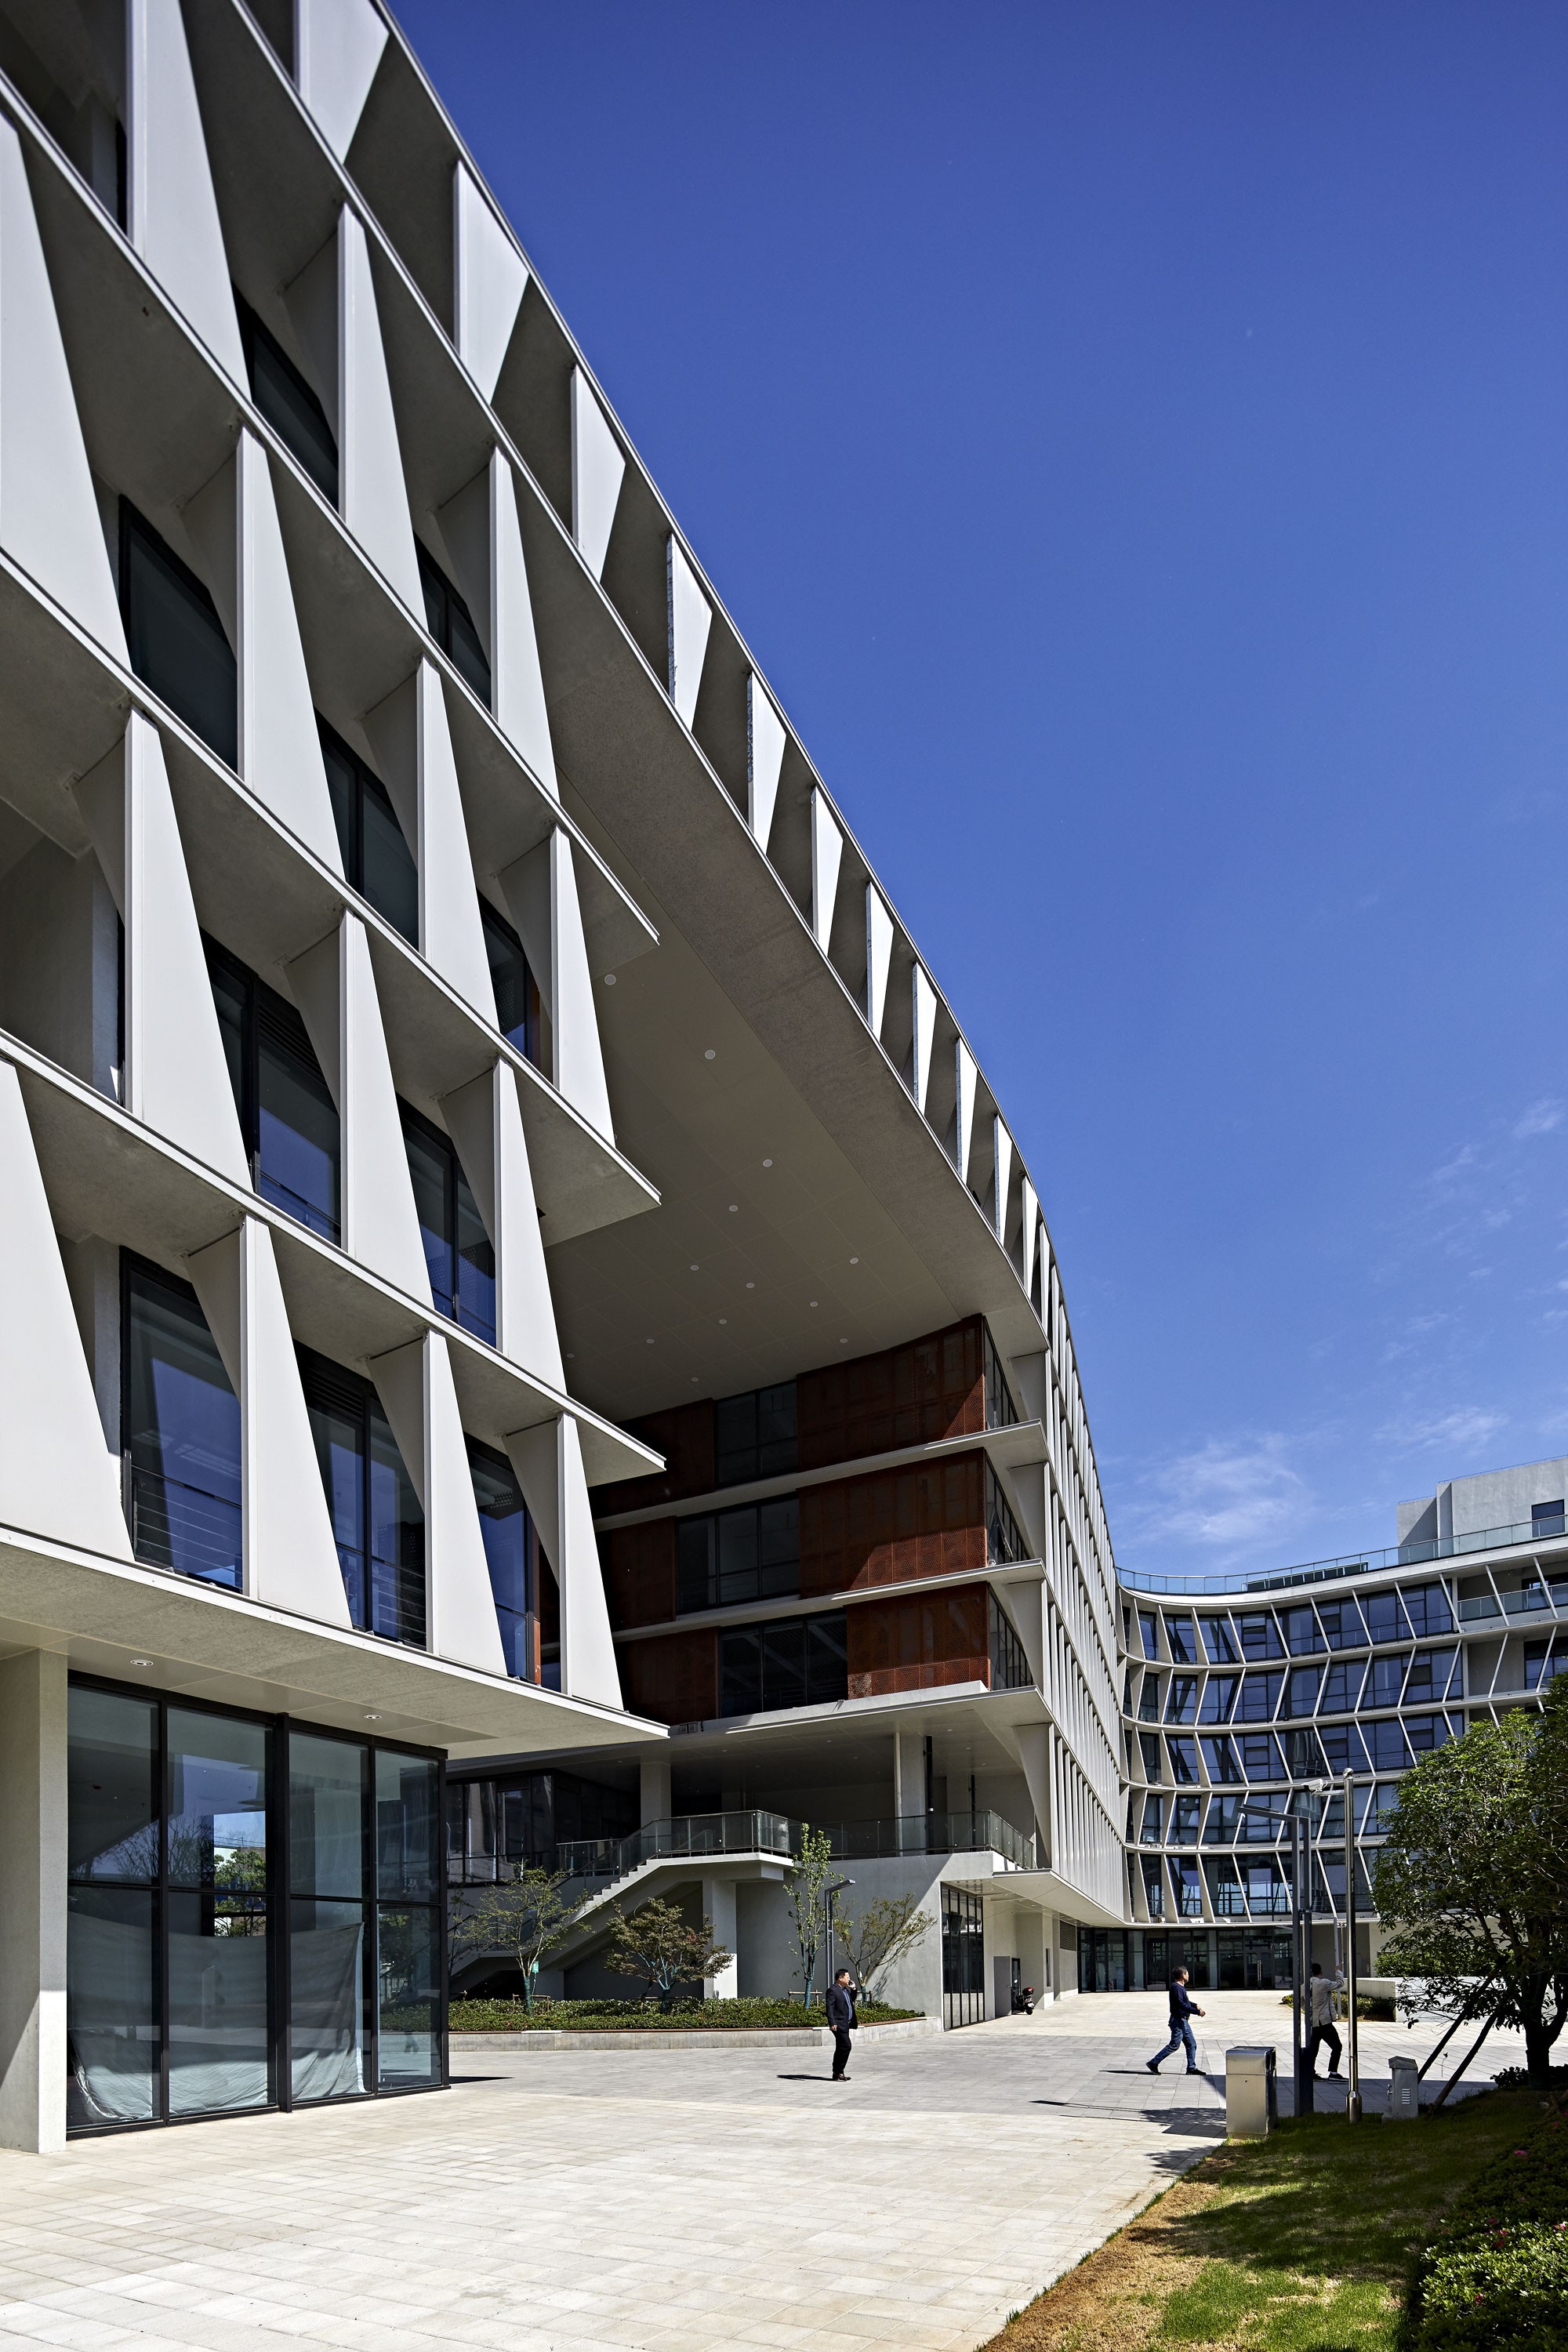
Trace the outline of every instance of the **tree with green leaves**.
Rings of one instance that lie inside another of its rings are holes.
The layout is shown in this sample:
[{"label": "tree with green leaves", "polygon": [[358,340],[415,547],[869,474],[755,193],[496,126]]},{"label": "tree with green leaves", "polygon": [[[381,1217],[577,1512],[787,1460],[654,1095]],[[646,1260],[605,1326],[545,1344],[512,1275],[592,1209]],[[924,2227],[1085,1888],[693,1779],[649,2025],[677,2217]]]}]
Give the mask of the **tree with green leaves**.
[{"label": "tree with green leaves", "polygon": [[714,1941],[711,1919],[705,1915],[698,1927],[689,1925],[675,1904],[654,1897],[628,1917],[615,1906],[611,1947],[605,1964],[614,1972],[641,1978],[663,2011],[669,2012],[681,1989],[697,1986],[729,1969],[735,1955]]},{"label": "tree with green leaves", "polygon": [[875,1986],[900,1961],[920,1947],[933,1924],[916,1895],[906,1895],[871,1899],[855,1915],[835,1906],[834,1931],[847,1954],[853,1977],[863,1991],[871,1995]]},{"label": "tree with green leaves", "polygon": [[542,1964],[566,1939],[577,1919],[582,1905],[563,1894],[569,1874],[521,1864],[512,1875],[479,1888],[452,1887],[447,1951],[450,1972],[472,1956],[500,1950],[514,1958],[521,1976],[525,2008],[532,2010],[536,1978]]},{"label": "tree with green leaves", "polygon": [[1389,1934],[1379,1953],[1381,1969],[1422,1980],[1407,2008],[1486,2016],[1523,2032],[1531,2084],[1548,2090],[1552,2048],[1568,2020],[1568,1675],[1552,1684],[1542,1712],[1512,1709],[1499,1722],[1475,1725],[1459,1739],[1423,1758],[1405,1775],[1373,1877],[1374,1900]]},{"label": "tree with green leaves", "polygon": [[799,1844],[793,1857],[794,1868],[786,1896],[794,1925],[806,2005],[811,2005],[816,1969],[827,1927],[826,1908],[827,1888],[836,1869],[829,1833],[803,1823]]}]

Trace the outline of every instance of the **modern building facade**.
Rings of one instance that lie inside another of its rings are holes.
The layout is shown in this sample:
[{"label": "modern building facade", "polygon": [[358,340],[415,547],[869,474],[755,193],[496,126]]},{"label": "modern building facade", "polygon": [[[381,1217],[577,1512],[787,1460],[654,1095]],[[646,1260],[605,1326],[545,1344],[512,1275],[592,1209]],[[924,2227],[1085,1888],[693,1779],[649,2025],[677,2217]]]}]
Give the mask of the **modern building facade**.
[{"label": "modern building facade", "polygon": [[[592,1840],[713,1810],[812,1810],[830,1786],[876,1880],[918,1842],[972,2012],[1006,1952],[1040,1982],[1079,1925],[1123,1918],[1114,1571],[1060,1281],[1033,1181],[954,1016],[390,18],[369,0],[0,0],[0,1183],[10,1221],[0,1385],[0,2142],[41,2148],[65,2135],[437,2085],[444,2079],[443,1778],[500,1758],[555,1826]],[[765,1924],[780,1876],[763,1826],[722,1877]]]}]

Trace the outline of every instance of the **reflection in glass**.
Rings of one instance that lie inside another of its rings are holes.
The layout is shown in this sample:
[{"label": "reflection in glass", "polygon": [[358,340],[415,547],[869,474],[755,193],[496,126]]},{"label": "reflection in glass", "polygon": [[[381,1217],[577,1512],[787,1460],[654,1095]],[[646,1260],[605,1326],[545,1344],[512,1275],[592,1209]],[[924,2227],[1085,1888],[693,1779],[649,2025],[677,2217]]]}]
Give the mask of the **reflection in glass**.
[{"label": "reflection in glass", "polygon": [[237,1916],[264,1907],[266,1894],[266,1793],[268,1734],[261,1725],[173,1706],[168,1713],[169,1781],[168,1874],[170,1885],[216,1889]]},{"label": "reflection in glass", "polygon": [[379,2082],[383,2087],[423,2087],[439,2080],[439,2012],[438,1960],[436,1914],[429,1909],[382,1907],[379,1915],[378,1974]]},{"label": "reflection in glass", "polygon": [[354,2095],[365,2091],[364,1915],[360,1903],[295,1899],[290,1904],[291,2084],[295,2099],[324,2099]]},{"label": "reflection in glass", "polygon": [[154,1881],[158,1874],[158,1808],[155,1799],[157,1720],[155,1705],[142,1699],[73,1685],[68,1695],[68,1875],[74,1880]]},{"label": "reflection in glass", "polygon": [[470,1440],[468,1445],[470,1471],[507,1672],[529,1682],[538,1680],[536,1625],[533,1604],[533,1547],[531,1523],[514,1472],[505,1457]]},{"label": "reflection in glass", "polygon": [[221,1882],[210,1890],[169,1893],[168,1905],[169,2053],[170,2116],[266,2105],[269,2098],[267,1908],[245,1883],[233,1891]]},{"label": "reflection in glass", "polygon": [[307,1406],[338,1551],[351,1620],[358,1627],[414,1646],[424,1646],[426,1626],[424,1524],[422,1508],[374,1391],[367,1381],[325,1358],[301,1349],[299,1353]]},{"label": "reflection in glass", "polygon": [[437,1866],[437,1769],[432,1760],[382,1750],[374,1758],[376,1864],[377,1891],[384,1898],[398,1896],[428,1902],[436,1896]]},{"label": "reflection in glass", "polygon": [[125,1444],[129,1463],[132,1540],[138,1559],[238,1590],[242,1580],[239,1405],[194,1291],[187,1285],[140,1265],[126,1266],[124,1344],[128,1376]]},{"label": "reflection in glass", "polygon": [[68,2124],[76,2129],[152,2120],[157,2111],[159,2045],[154,1992],[153,1896],[152,1890],[73,1885],[68,1893],[67,1972]]},{"label": "reflection in glass", "polygon": [[294,1894],[361,1898],[363,1892],[363,1801],[366,1751],[356,1745],[295,1731],[289,1736],[289,1876]]}]

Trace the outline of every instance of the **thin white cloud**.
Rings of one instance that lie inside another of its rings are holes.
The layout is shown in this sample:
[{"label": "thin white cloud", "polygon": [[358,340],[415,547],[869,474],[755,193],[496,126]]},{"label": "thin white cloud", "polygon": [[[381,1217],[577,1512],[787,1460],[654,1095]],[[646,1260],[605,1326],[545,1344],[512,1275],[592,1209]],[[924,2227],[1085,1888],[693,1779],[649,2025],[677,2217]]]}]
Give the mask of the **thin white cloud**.
[{"label": "thin white cloud", "polygon": [[1304,1481],[1285,1457],[1286,1440],[1276,1433],[1237,1441],[1212,1439],[1190,1452],[1171,1458],[1152,1472],[1146,1483],[1157,1497],[1139,1508],[1140,1534],[1217,1549],[1258,1543],[1273,1538],[1301,1516],[1308,1497]]},{"label": "thin white cloud", "polygon": [[1453,1409],[1445,1413],[1425,1417],[1409,1416],[1386,1423],[1376,1433],[1381,1442],[1407,1450],[1438,1447],[1450,1448],[1484,1444],[1508,1423],[1508,1415],[1501,1412],[1472,1407]]},{"label": "thin white cloud", "polygon": [[1561,1125],[1564,1117],[1565,1105],[1555,1097],[1542,1097],[1528,1108],[1516,1124],[1512,1131],[1515,1140],[1522,1140],[1553,1131]]}]

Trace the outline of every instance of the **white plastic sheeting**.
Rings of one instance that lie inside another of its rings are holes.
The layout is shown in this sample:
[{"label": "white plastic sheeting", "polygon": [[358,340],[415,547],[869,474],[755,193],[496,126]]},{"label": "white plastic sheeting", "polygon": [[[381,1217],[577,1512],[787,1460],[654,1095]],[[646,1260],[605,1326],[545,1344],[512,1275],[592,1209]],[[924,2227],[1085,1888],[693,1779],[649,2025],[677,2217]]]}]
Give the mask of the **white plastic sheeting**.
[{"label": "white plastic sheeting", "polygon": [[17,131],[0,115],[0,548],[122,664],[128,659],[121,617]]}]

